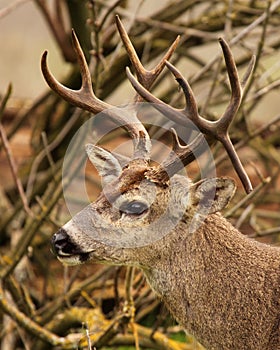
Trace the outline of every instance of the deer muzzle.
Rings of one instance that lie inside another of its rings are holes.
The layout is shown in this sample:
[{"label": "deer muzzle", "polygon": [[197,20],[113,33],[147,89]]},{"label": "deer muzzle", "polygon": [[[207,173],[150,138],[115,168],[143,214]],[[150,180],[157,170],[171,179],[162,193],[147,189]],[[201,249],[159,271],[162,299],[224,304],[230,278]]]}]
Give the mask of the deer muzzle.
[{"label": "deer muzzle", "polygon": [[57,257],[60,261],[67,265],[76,265],[84,262],[88,260],[88,253],[86,252],[82,252],[71,240],[65,229],[61,228],[58,232],[53,235],[51,239],[52,251]]}]

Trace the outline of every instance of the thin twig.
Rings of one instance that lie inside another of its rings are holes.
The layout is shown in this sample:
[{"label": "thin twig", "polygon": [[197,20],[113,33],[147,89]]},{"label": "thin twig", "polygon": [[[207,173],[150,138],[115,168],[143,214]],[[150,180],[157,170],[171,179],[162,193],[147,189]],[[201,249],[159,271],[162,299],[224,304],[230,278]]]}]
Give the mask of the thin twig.
[{"label": "thin twig", "polygon": [[43,221],[47,218],[53,208],[57,203],[63,192],[62,186],[60,184],[60,174],[58,174],[50,185],[44,193],[43,200],[47,205],[44,211],[40,211],[40,212],[36,218],[36,220],[27,221],[20,240],[11,252],[9,252],[11,258],[9,258],[9,263],[1,267],[0,274],[0,278],[6,278],[15,268],[21,260],[25,254],[34,236],[38,231],[41,226]]},{"label": "thin twig", "polygon": [[267,8],[265,13],[266,15],[262,28],[261,37],[258,44],[257,52],[255,56],[255,63],[253,67],[252,72],[245,87],[244,86],[243,100],[246,100],[246,98],[249,92],[255,81],[254,76],[255,78],[255,73],[258,67],[263,50],[264,45],[266,37],[267,26],[269,21],[270,15],[271,1],[268,1],[268,3]]},{"label": "thin twig", "polygon": [[42,13],[49,27],[49,28],[53,35],[66,61],[73,63],[77,62],[76,61],[76,57],[73,48],[70,44],[69,35],[67,32],[63,22],[59,20],[60,15],[57,7],[55,16],[52,15],[47,5],[45,0],[35,0],[35,1]]},{"label": "thin twig", "polygon": [[[205,102],[200,112],[202,115],[206,114],[207,109],[210,101],[213,95],[215,88],[217,84],[218,77],[221,69],[222,60],[221,56],[218,60],[216,69],[213,75],[213,77],[209,91],[205,100]],[[230,0],[228,6],[227,12],[226,15],[226,19],[224,27],[225,38],[227,41],[229,40],[232,28],[232,10],[233,0]]]},{"label": "thin twig", "polygon": [[229,0],[228,3],[228,7],[226,15],[225,23],[224,27],[225,39],[228,41],[231,36],[232,31],[232,27],[233,9],[233,4],[234,0]]},{"label": "thin twig", "polygon": [[[278,115],[266,124],[265,125],[258,128],[253,132],[248,135],[237,143],[234,146],[236,150],[236,151],[242,148],[243,146],[248,145],[248,144],[250,141],[263,133],[268,130],[275,125],[280,122],[280,115]],[[227,154],[222,154],[221,156],[216,159],[216,166],[220,164],[227,159]],[[213,170],[211,167],[207,167],[209,172]]]},{"label": "thin twig", "polygon": [[15,2],[2,9],[0,12],[0,19],[1,19],[9,14],[16,9],[21,5],[22,5],[27,2],[31,0],[16,0]]},{"label": "thin twig", "polygon": [[41,134],[42,140],[44,147],[46,156],[48,160],[53,173],[54,175],[55,171],[55,163],[51,155],[49,148],[49,146],[46,133],[44,130]]},{"label": "thin twig", "polygon": [[32,165],[27,183],[26,194],[27,199],[30,200],[31,195],[33,186],[36,176],[38,167],[46,155],[48,154],[58,146],[69,132],[80,116],[81,112],[79,109],[76,109],[74,113],[61,130],[55,139],[42,150],[36,157]]},{"label": "thin twig", "polygon": [[[245,37],[260,24],[266,20],[267,16],[268,16],[275,12],[276,10],[280,5],[280,0],[276,0],[278,1],[273,2],[268,12],[266,11],[253,22],[241,31],[234,37],[230,40],[229,45],[232,47]],[[222,54],[217,54],[214,58],[207,63],[204,67],[191,78],[189,79],[189,83],[192,84],[200,79],[213,65],[219,58]]]},{"label": "thin twig", "polygon": [[14,158],[7,137],[6,133],[2,124],[0,122],[0,136],[2,140],[3,146],[5,150],[10,167],[13,178],[19,194],[23,204],[23,206],[26,212],[29,216],[34,217],[33,213],[29,207],[27,198],[24,191],[22,183],[18,175],[18,169]]},{"label": "thin twig", "polygon": [[106,11],[100,20],[100,22],[99,26],[100,30],[102,29],[108,17],[112,14],[116,7],[120,5],[121,4],[123,0],[116,0],[115,2],[106,9]]},{"label": "thin twig", "polygon": [[[26,315],[20,311],[9,302],[6,297],[3,290],[0,284],[0,308],[12,318],[19,325],[25,329],[31,334],[54,346],[65,346],[64,349],[66,349],[66,346],[71,344],[67,339],[57,336],[35,322]],[[68,349],[73,348],[69,346]]]},{"label": "thin twig", "polygon": [[258,102],[260,98],[266,94],[270,91],[272,90],[280,87],[280,79],[276,79],[278,80],[274,81],[268,85],[262,88],[249,97],[247,98],[246,102],[252,102],[250,101],[257,102]]},{"label": "thin twig", "polygon": [[251,214],[255,207],[256,206],[253,203],[249,204],[246,208],[245,206],[244,212],[243,210],[240,216],[236,222],[235,225],[236,228],[239,229],[248,216]]},{"label": "thin twig", "polygon": [[139,341],[137,329],[137,325],[135,323],[135,309],[134,302],[132,294],[132,288],[135,270],[134,267],[128,267],[126,272],[125,287],[126,296],[127,310],[129,314],[131,328],[134,336],[135,342],[135,348],[136,350],[140,350],[139,345]]},{"label": "thin twig", "polygon": [[88,350],[92,350],[90,335],[88,327],[88,325],[86,322],[84,325],[85,329],[86,337],[88,345]]},{"label": "thin twig", "polygon": [[251,192],[245,197],[237,203],[234,207],[227,211],[224,215],[226,218],[230,217],[240,208],[244,205],[252,200],[252,198],[256,196],[262,188],[266,186],[270,183],[271,179],[270,177],[267,177],[264,181],[254,188],[252,192]]},{"label": "thin twig", "polygon": [[263,237],[275,234],[279,234],[280,232],[280,226],[272,228],[271,228],[264,230],[253,233],[255,234],[249,235],[250,238],[254,238]]},{"label": "thin twig", "polygon": [[12,93],[12,85],[10,84],[9,83],[6,93],[3,98],[0,105],[0,122],[1,122],[4,112],[5,109],[8,101]]}]

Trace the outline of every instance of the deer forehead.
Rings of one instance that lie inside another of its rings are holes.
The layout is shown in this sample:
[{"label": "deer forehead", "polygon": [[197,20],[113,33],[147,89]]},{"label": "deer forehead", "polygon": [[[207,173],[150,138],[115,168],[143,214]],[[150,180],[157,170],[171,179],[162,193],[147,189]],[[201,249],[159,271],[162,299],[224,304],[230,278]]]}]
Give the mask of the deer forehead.
[{"label": "deer forehead", "polygon": [[94,206],[97,210],[101,208],[104,209],[113,209],[118,210],[124,202],[138,201],[146,203],[148,207],[153,207],[157,206],[163,208],[165,208],[173,203],[177,203],[185,208],[189,205],[189,198],[188,193],[192,183],[190,179],[185,176],[177,175],[173,176],[169,181],[163,183],[160,181],[155,182],[145,178],[145,174],[139,175],[139,173],[134,176],[131,172],[128,177],[127,177],[122,174],[118,179],[103,189],[103,190],[99,198],[94,204]]},{"label": "deer forehead", "polygon": [[136,159],[131,161],[121,172],[117,178],[109,183],[104,183],[104,187],[102,192],[105,194],[110,203],[115,202],[116,199],[122,195],[128,196],[129,194],[133,195],[136,193],[142,195],[150,196],[154,192],[156,188],[166,187],[166,183],[163,183],[160,178],[159,181],[154,181],[150,179],[148,175],[150,171],[153,167],[149,166],[149,164],[140,159]]},{"label": "deer forehead", "polygon": [[144,202],[149,206],[151,206],[155,200],[158,195],[162,192],[162,189],[157,186],[153,183],[147,180],[143,180],[143,181],[135,183],[119,196],[118,196],[114,202],[114,206],[119,207],[123,202],[138,201]]},{"label": "deer forehead", "polygon": [[[124,202],[139,201],[144,202],[150,207],[155,203],[158,205],[165,202],[170,196],[170,190],[169,186],[162,186],[161,184],[155,183],[147,179],[143,178],[142,181],[137,180],[133,182],[121,181],[124,179],[119,179],[113,183],[103,189],[101,196],[103,204],[106,202],[108,207],[119,208]],[[101,201],[97,201],[97,207],[100,202]]]}]

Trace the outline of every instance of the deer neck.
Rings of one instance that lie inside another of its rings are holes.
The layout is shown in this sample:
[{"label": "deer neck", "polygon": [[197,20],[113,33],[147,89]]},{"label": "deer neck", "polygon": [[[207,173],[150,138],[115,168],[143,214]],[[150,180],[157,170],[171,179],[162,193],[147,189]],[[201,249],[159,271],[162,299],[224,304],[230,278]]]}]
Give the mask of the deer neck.
[{"label": "deer neck", "polygon": [[[226,349],[273,349],[261,343],[254,333],[254,323],[261,325],[264,332],[262,339],[271,339],[272,335],[279,341],[280,271],[280,253],[277,249],[251,240],[245,237],[239,232],[225,219],[219,214],[213,214],[207,218],[199,230],[190,235],[184,235],[182,222],[177,233],[181,239],[175,240],[174,245],[170,245],[165,254],[165,263],[159,264],[146,271],[147,278],[155,292],[161,297],[170,311],[180,324],[190,332],[208,348],[221,350]],[[277,331],[271,329],[271,323],[275,325]],[[216,334],[214,341],[212,334]]]}]

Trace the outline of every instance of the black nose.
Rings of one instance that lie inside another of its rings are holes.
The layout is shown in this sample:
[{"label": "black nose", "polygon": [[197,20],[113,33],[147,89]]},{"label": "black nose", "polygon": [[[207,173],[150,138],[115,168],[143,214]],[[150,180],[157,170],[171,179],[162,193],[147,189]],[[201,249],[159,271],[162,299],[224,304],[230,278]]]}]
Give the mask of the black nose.
[{"label": "black nose", "polygon": [[69,237],[67,233],[64,229],[61,228],[59,231],[52,236],[51,242],[53,250],[54,253],[57,254],[63,253],[68,254],[70,253],[70,247],[71,245],[69,241]]}]

